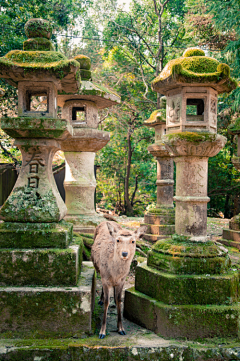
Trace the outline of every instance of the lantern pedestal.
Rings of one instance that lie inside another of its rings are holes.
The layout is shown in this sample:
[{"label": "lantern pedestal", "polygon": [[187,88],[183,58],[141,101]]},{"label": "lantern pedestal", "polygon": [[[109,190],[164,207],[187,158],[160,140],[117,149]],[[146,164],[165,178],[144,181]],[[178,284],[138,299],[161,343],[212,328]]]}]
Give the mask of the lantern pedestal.
[{"label": "lantern pedestal", "polygon": [[106,132],[88,128],[73,128],[73,136],[61,143],[65,155],[66,163],[66,170],[64,184],[66,198],[67,214],[64,219],[69,222],[73,223],[74,231],[81,233],[94,233],[95,227],[105,219],[98,215],[95,210],[95,197],[96,181],[94,171],[94,166],[95,152],[99,150],[107,144],[110,138],[109,133]]}]

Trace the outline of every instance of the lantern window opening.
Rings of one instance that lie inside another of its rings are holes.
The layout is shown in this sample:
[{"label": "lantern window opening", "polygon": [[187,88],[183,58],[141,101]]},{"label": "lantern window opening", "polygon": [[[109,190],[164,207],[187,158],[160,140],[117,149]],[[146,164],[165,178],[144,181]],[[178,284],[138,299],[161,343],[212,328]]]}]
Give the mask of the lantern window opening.
[{"label": "lantern window opening", "polygon": [[86,108],[84,107],[73,107],[72,110],[72,121],[80,122],[82,123],[86,123]]},{"label": "lantern window opening", "polygon": [[204,103],[204,99],[198,99],[188,98],[190,99],[186,99],[186,120],[189,121],[204,121],[204,109],[205,105]]},{"label": "lantern window opening", "polygon": [[30,90],[26,90],[26,100],[24,110],[24,112],[39,112],[44,114],[49,113],[49,95],[47,91]]}]

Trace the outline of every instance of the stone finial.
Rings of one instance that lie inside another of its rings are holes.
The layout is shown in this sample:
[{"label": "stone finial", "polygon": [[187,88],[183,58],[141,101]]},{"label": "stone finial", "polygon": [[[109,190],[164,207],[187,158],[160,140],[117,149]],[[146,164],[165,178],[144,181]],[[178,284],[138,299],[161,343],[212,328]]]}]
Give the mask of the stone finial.
[{"label": "stone finial", "polygon": [[80,75],[82,80],[87,80],[91,79],[91,70],[90,72],[91,66],[91,59],[84,55],[80,54],[74,57],[74,59],[80,63]]},{"label": "stone finial", "polygon": [[52,26],[49,21],[42,19],[38,18],[36,19],[31,19],[26,23],[24,28],[26,34],[28,38],[29,39],[24,42],[23,47],[24,51],[37,51],[35,50],[42,51],[54,51],[54,47],[52,43],[49,39],[51,38],[52,32]]},{"label": "stone finial", "polygon": [[49,40],[51,38],[52,32],[52,26],[49,21],[39,18],[35,18],[28,20],[24,27],[26,35],[29,38],[45,38]]}]

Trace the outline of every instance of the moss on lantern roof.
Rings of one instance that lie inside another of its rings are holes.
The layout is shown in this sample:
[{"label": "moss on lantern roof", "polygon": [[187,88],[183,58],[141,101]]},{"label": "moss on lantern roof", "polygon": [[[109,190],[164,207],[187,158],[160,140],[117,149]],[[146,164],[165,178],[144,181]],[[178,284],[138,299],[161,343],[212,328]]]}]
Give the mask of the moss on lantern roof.
[{"label": "moss on lantern roof", "polygon": [[3,77],[13,85],[17,86],[18,81],[25,80],[30,80],[34,78],[46,79],[52,78],[53,82],[56,78],[61,80],[61,88],[64,89],[66,85],[69,90],[69,80],[65,83],[64,78],[70,75],[72,82],[71,87],[75,92],[78,87],[77,83],[80,83],[80,65],[75,59],[68,59],[61,53],[53,51],[29,51],[13,50],[0,59],[0,77]]},{"label": "moss on lantern roof", "polygon": [[158,109],[154,111],[153,111],[148,119],[144,121],[144,125],[149,126],[160,124],[166,123],[166,110],[164,109]]},{"label": "moss on lantern roof", "polygon": [[237,118],[235,122],[233,123],[235,124],[230,124],[228,127],[228,132],[231,134],[240,134],[240,117],[238,118]]},{"label": "moss on lantern roof", "polygon": [[220,62],[213,58],[204,56],[201,51],[198,56],[199,49],[189,49],[185,53],[185,55],[179,58],[171,60],[164,68],[158,77],[153,80],[152,85],[152,89],[164,93],[169,90],[185,84],[198,83],[205,84],[214,88],[220,93],[223,92],[229,92],[237,87],[237,82],[230,77],[230,69],[228,65]]},{"label": "moss on lantern roof", "polygon": [[[29,51],[13,50],[0,59],[0,71],[2,67],[9,67],[9,69],[13,67],[18,67],[37,70],[44,69],[50,69],[55,72],[61,71],[62,69],[72,65],[79,69],[80,67],[79,63],[73,59],[68,60],[64,55],[58,52],[52,51]],[[59,74],[60,79],[62,74]]]}]

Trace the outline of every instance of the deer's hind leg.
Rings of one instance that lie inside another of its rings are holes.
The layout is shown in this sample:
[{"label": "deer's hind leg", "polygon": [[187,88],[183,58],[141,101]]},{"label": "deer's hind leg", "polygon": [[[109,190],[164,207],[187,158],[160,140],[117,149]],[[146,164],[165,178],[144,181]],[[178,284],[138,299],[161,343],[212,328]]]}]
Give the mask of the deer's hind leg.
[{"label": "deer's hind leg", "polygon": [[101,295],[98,303],[99,305],[103,305],[104,301],[104,297],[103,286],[102,288]]},{"label": "deer's hind leg", "polygon": [[99,338],[102,339],[106,336],[106,331],[107,313],[109,305],[110,297],[109,287],[105,284],[103,284],[104,302],[104,312],[102,324],[101,329],[99,334]]}]

